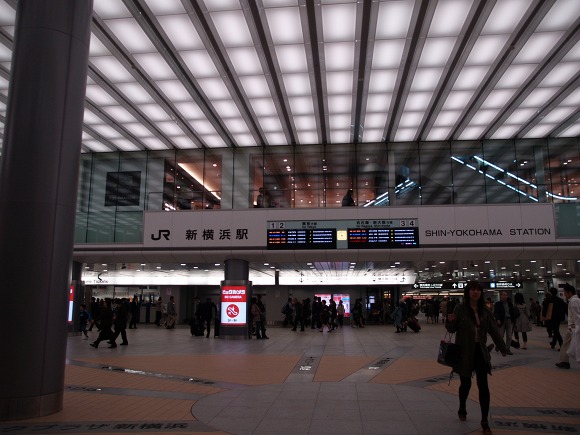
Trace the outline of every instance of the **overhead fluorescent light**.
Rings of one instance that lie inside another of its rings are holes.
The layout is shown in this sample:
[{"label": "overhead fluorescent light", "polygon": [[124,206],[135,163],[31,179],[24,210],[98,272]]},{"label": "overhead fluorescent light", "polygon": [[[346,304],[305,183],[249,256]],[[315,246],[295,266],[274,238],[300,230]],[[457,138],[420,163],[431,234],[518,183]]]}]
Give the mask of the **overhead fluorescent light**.
[{"label": "overhead fluorescent light", "polygon": [[[117,88],[136,104],[141,104],[150,103],[154,102],[152,96],[139,84],[135,82],[131,82],[129,83],[121,83],[117,84]],[[157,84],[159,85],[163,82],[159,82]]]},{"label": "overhead fluorescent light", "polygon": [[301,115],[314,114],[314,109],[313,102],[311,97],[289,97],[288,99],[293,115]]},{"label": "overhead fluorescent light", "polygon": [[106,23],[111,30],[115,33],[115,35],[128,51],[132,53],[147,53],[156,52],[156,49],[152,42],[134,18],[125,18],[121,19],[114,19],[106,20]]},{"label": "overhead fluorescent light", "polygon": [[310,85],[310,78],[309,74],[305,73],[299,73],[297,74],[283,74],[284,87],[288,96],[298,96],[311,95],[312,93]]},{"label": "overhead fluorescent light", "polygon": [[159,53],[148,53],[146,54],[135,54],[134,57],[141,66],[153,80],[175,80],[176,77],[173,71]]},{"label": "overhead fluorescent light", "polygon": [[328,98],[328,110],[330,114],[338,114],[351,113],[352,109],[352,103],[353,103],[351,95],[329,95]]},{"label": "overhead fluorescent light", "polygon": [[405,39],[400,39],[398,40],[379,40],[375,41],[372,62],[372,69],[398,69],[401,64],[402,57],[405,44]]},{"label": "overhead fluorescent light", "polygon": [[282,74],[295,73],[308,73],[308,65],[304,45],[277,45],[275,47],[276,57]]},{"label": "overhead fluorescent light", "polygon": [[466,20],[474,0],[445,0],[438,2],[431,23],[427,37],[442,36],[458,36]]},{"label": "overhead fluorescent light", "polygon": [[240,47],[230,48],[226,50],[235,70],[238,75],[259,75],[263,74],[263,70],[255,48],[253,46],[249,47]]},{"label": "overhead fluorescent light", "polygon": [[183,60],[192,74],[196,79],[221,77],[220,76],[219,72],[209,54],[206,50],[196,50],[192,51],[185,51],[180,53]]},{"label": "overhead fluorescent light", "polygon": [[325,63],[325,67],[326,71],[342,71],[347,70],[352,71],[354,68],[354,56],[355,42],[341,42],[339,43],[324,43]]},{"label": "overhead fluorescent light", "polygon": [[496,2],[494,7],[482,30],[482,35],[493,34],[508,34],[512,33],[532,3],[532,0],[503,0],[499,2]]},{"label": "overhead fluorescent light", "polygon": [[265,8],[265,11],[271,36],[274,44],[276,45],[295,44],[301,44],[304,42],[299,7],[283,7]]},{"label": "overhead fluorescent light", "polygon": [[[457,39],[456,37],[440,37],[438,38],[427,38],[424,45],[420,58],[418,66],[421,68],[432,67],[439,67],[443,68],[447,63],[454,47]],[[445,23],[446,27],[449,22],[446,18]]]},{"label": "overhead fluorescent light", "polygon": [[[205,49],[204,45],[190,18],[186,14],[172,15],[174,14],[168,15],[163,14],[156,17],[175,48],[179,51]],[[168,2],[150,1],[148,3],[163,4]]]},{"label": "overhead fluorescent light", "polygon": [[218,32],[222,42],[226,48],[231,47],[253,46],[253,41],[243,13],[241,10],[227,10],[229,11],[215,12],[211,12],[210,16]]},{"label": "overhead fluorescent light", "polygon": [[336,94],[352,94],[353,78],[353,71],[343,71],[341,72],[327,72],[326,76],[327,92],[329,95]]},{"label": "overhead fluorescent light", "polygon": [[366,112],[369,113],[373,112],[382,113],[387,113],[389,109],[392,97],[392,94],[388,93],[389,94],[367,94],[367,103]]},{"label": "overhead fluorescent light", "polygon": [[209,99],[231,99],[231,95],[222,78],[207,78],[199,79],[198,82],[205,94]]},{"label": "overhead fluorescent light", "polygon": [[102,107],[101,109],[110,116],[116,121],[123,124],[128,123],[138,123],[137,119],[127,111],[124,107],[118,106],[111,106],[107,107]]},{"label": "overhead fluorescent light", "polygon": [[409,29],[414,6],[414,0],[402,0],[404,1],[388,2],[380,2],[377,20],[376,35],[376,39],[383,39],[406,38]]},{"label": "overhead fluorescent light", "polygon": [[258,98],[254,99],[250,99],[250,103],[257,117],[264,116],[276,116],[277,112],[276,107],[274,103],[271,98]]},{"label": "overhead fluorescent light", "polygon": [[329,42],[344,41],[354,41],[355,37],[356,23],[356,3],[346,3],[342,4],[323,4],[321,9],[322,21],[323,39],[325,43]]},{"label": "overhead fluorescent light", "polygon": [[243,76],[239,77],[240,80],[248,98],[259,98],[270,97],[271,95],[270,89],[264,75],[258,75],[254,76]]}]

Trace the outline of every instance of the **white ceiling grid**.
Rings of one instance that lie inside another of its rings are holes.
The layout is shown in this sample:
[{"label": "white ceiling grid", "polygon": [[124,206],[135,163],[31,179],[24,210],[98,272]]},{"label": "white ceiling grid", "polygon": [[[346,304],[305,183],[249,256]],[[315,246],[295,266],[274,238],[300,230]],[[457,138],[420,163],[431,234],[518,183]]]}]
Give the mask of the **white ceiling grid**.
[{"label": "white ceiling grid", "polygon": [[[95,0],[83,138],[83,152],[125,151],[155,149],[394,141],[463,140],[563,137],[577,137],[580,131],[578,86],[580,79],[580,2],[576,0],[502,0],[487,2],[480,0],[392,0],[370,1],[342,0],[119,0]],[[4,130],[13,43],[16,0],[0,0],[0,130]]]}]

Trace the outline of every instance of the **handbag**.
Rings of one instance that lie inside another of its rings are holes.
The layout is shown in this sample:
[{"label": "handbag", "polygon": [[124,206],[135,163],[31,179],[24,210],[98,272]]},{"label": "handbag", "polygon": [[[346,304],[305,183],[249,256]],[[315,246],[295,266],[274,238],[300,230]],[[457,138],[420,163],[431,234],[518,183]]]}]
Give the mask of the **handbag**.
[{"label": "handbag", "polygon": [[455,367],[459,365],[460,357],[460,346],[452,341],[453,334],[450,334],[448,339],[446,332],[444,339],[440,340],[439,351],[437,361],[440,364],[451,367]]},{"label": "handbag", "polygon": [[[511,340],[510,346],[516,349],[518,349],[520,348],[520,344],[518,340],[512,339]],[[511,332],[516,333],[517,331],[517,329],[515,325],[514,324],[513,331]]]}]

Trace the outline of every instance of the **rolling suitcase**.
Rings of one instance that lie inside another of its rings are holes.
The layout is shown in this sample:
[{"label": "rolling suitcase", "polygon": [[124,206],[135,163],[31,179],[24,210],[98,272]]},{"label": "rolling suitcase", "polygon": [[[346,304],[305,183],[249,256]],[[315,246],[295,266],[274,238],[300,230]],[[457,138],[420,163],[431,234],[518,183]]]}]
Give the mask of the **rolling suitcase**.
[{"label": "rolling suitcase", "polygon": [[413,319],[409,319],[407,322],[407,326],[414,332],[419,332],[421,329],[421,327],[417,320]]}]

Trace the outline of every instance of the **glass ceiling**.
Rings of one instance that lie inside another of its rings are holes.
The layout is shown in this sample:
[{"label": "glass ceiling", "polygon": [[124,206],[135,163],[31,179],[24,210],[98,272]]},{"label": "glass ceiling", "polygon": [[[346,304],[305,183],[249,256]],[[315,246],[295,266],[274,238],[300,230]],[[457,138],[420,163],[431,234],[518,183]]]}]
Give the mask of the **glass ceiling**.
[{"label": "glass ceiling", "polygon": [[[382,1],[306,0],[95,0],[82,143],[82,152],[89,152],[319,144],[564,137],[580,137],[580,1],[483,0],[386,0]],[[13,42],[16,0],[0,0],[0,134],[4,131]]]}]

